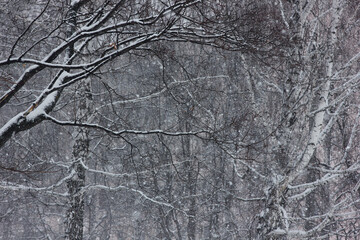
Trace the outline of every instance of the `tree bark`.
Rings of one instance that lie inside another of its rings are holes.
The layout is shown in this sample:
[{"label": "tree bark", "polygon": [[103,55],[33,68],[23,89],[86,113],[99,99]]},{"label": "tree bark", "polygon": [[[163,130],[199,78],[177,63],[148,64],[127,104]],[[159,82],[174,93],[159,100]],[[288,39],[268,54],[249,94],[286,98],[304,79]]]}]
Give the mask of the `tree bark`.
[{"label": "tree bark", "polygon": [[[85,170],[82,164],[86,162],[89,156],[89,139],[88,134],[89,130],[85,128],[77,128],[74,132],[74,140],[72,156],[73,161],[70,170],[73,174],[73,177],[67,181],[68,195],[69,195],[68,200],[69,207],[67,210],[66,219],[65,238],[69,240],[83,240],[84,212],[84,193],[83,189],[85,185]],[[87,122],[90,109],[90,102],[91,98],[90,89],[90,79],[85,79],[84,81],[79,83],[79,87],[76,92],[75,95],[79,102],[75,107],[76,109],[75,122]],[[87,2],[86,0],[85,1],[81,1],[71,4],[68,15],[69,23],[66,34],[68,38],[75,32],[77,21],[76,17],[79,7]],[[74,46],[71,44],[67,51],[67,57],[69,60],[74,53]]]}]

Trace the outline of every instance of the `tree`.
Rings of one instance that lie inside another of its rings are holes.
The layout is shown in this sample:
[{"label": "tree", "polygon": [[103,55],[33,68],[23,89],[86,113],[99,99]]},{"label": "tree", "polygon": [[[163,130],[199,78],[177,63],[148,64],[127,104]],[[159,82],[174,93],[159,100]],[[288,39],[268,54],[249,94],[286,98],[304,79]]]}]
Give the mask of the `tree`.
[{"label": "tree", "polygon": [[[358,81],[357,77],[345,72],[358,67],[355,62],[358,57],[358,49],[350,48],[352,52],[348,57],[340,56],[336,48],[338,40],[343,33],[339,28],[340,24],[349,26],[349,20],[342,14],[349,11],[350,3],[335,0],[330,3],[317,4],[306,1],[289,1],[293,12],[286,16],[286,5],[282,5],[281,1],[278,2],[287,33],[291,35],[289,48],[283,58],[287,61],[283,68],[278,68],[278,82],[265,83],[277,90],[280,104],[277,108],[281,115],[275,115],[271,122],[277,122],[276,127],[270,127],[267,135],[270,139],[269,152],[273,154],[272,165],[269,173],[262,176],[269,182],[265,186],[265,208],[259,216],[258,235],[259,239],[267,238],[271,239],[302,238],[338,235],[330,228],[322,232],[327,227],[337,222],[337,211],[344,211],[347,200],[341,196],[344,192],[329,195],[330,201],[323,201],[320,206],[320,212],[309,211],[297,212],[295,207],[303,204],[302,200],[309,194],[318,190],[323,186],[342,176],[341,171],[353,171],[347,167],[343,170],[342,160],[348,153],[346,151],[339,155],[336,151],[331,153],[332,159],[328,163],[326,156],[323,152],[326,148],[325,139],[343,112],[351,112],[354,117],[358,114],[347,104],[355,99],[349,99],[353,90],[348,84],[347,76],[353,81]],[[308,171],[314,172],[314,169],[320,173],[307,178],[304,174]],[[305,229],[299,228],[299,221],[305,216]],[[318,201],[323,198],[312,195],[312,201]],[[350,46],[351,39],[349,43],[344,43],[344,46]],[[356,137],[354,128],[351,136]],[[348,141],[347,150],[352,148]],[[327,189],[335,187],[330,184]],[[299,214],[299,218],[294,217]]]},{"label": "tree", "polygon": [[[1,193],[3,214],[1,227],[9,239],[18,237],[16,228],[21,228],[24,236],[51,238],[86,239],[155,239],[275,239],[357,237],[358,204],[357,150],[354,144],[358,137],[358,97],[356,92],[359,80],[358,11],[353,1],[145,1],[85,1],[45,2],[28,6],[20,1],[5,2],[17,11],[8,10],[8,18],[0,19],[6,23],[24,9],[23,23],[15,26],[3,40],[1,71],[2,95],[0,99],[1,122],[0,145],[4,157],[1,161]],[[10,202],[17,197],[23,202],[22,208],[15,208]],[[23,216],[17,225],[14,219]]]},{"label": "tree", "polygon": [[[76,161],[67,166],[69,172],[62,178],[44,189],[53,189],[67,182],[70,208],[68,212],[66,235],[71,239],[82,239],[83,205],[83,196],[85,176],[85,170],[83,165],[88,157],[88,132],[87,127],[101,129],[110,134],[119,135],[125,134],[128,130],[117,132],[97,124],[88,124],[88,107],[83,108],[81,104],[74,117],[67,116],[75,120],[61,121],[48,114],[54,111],[54,107],[59,105],[67,108],[69,94],[73,91],[71,87],[80,81],[88,81],[89,77],[101,74],[103,66],[118,57],[152,42],[174,38],[186,34],[195,36],[196,32],[187,30],[182,20],[189,8],[199,1],[180,1],[154,4],[149,10],[149,1],[107,1],[94,3],[90,1],[70,1],[65,17],[65,21],[60,20],[44,32],[33,35],[34,26],[45,21],[49,14],[59,6],[48,1],[19,36],[10,48],[6,49],[4,59],[1,63],[2,67],[33,64],[24,70],[22,74],[2,96],[0,105],[3,109],[12,104],[12,100],[42,71],[49,68],[51,81],[39,84],[40,93],[34,102],[33,95],[25,97],[33,102],[5,123],[1,130],[0,145],[4,147],[6,143],[15,134],[32,128],[45,120],[51,121],[60,125],[81,126],[74,137],[73,155]],[[82,93],[89,97],[89,88],[86,82],[84,86],[77,89],[75,97],[81,97]],[[162,130],[148,131],[130,131],[133,134],[161,134]],[[31,36],[34,40],[27,42],[24,50],[20,43]],[[43,44],[57,44],[56,48],[42,49]],[[41,190],[30,186],[18,186],[18,189]],[[168,133],[172,135],[194,134],[192,133]],[[60,40],[53,40],[54,36],[59,36]],[[43,50],[39,54],[39,48]]]}]

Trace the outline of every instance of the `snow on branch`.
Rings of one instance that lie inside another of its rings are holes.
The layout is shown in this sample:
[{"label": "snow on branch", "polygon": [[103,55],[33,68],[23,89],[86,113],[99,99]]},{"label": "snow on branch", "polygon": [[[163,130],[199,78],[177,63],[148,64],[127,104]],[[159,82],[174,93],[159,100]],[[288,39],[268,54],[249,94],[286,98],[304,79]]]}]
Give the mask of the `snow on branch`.
[{"label": "snow on branch", "polygon": [[[29,63],[36,64],[26,69],[13,86],[4,94],[0,98],[0,108],[7,104],[10,100],[28,81],[45,68],[82,69],[96,65],[96,69],[112,59],[155,38],[159,38],[163,34],[171,28],[174,22],[169,23],[157,32],[151,34],[147,33],[142,35],[138,35],[132,38],[126,39],[121,43],[126,45],[130,42],[134,42],[133,43],[119,50],[105,56],[90,63],[86,64],[73,65],[69,64],[51,63],[62,53],[69,47],[82,39],[90,37],[92,38],[109,33],[109,31],[137,24],[142,25],[150,25],[155,23],[168,14],[179,9],[186,8],[201,1],[181,1],[171,6],[164,8],[161,12],[154,16],[141,19],[131,19],[106,26],[103,26],[125,1],[120,1],[103,17],[90,25],[85,25],[75,32],[67,39],[48,53],[42,60],[30,59],[24,59],[22,53],[21,57],[12,57],[12,54],[5,60],[0,61],[0,66],[13,64],[16,63]],[[84,4],[88,1],[75,1],[74,5]],[[133,40],[138,39],[138,42]]]},{"label": "snow on branch", "polygon": [[145,199],[155,204],[160,205],[184,212],[186,212],[182,210],[177,208],[171,204],[169,203],[157,200],[154,198],[150,197],[142,191],[136,189],[121,185],[112,187],[98,184],[99,185],[89,185],[84,187],[81,191],[83,192],[87,192],[91,190],[103,190],[112,191],[127,190],[135,193],[138,194]]},{"label": "snow on branch", "polygon": [[[141,174],[151,173],[153,170],[154,169],[148,170],[147,170],[131,172],[117,173],[105,171],[100,170],[91,168],[88,166],[82,161],[80,161],[80,163],[85,170],[91,173],[98,174],[105,176],[116,178],[126,177],[130,177],[135,176]],[[166,164],[162,164],[158,166],[156,166],[156,169],[166,168],[172,166],[184,164],[190,162],[190,160],[185,160],[187,161],[175,162],[174,162]]]},{"label": "snow on branch", "polygon": [[61,121],[47,114],[43,117],[47,120],[49,120],[54,123],[59,125],[66,126],[81,127],[95,129],[100,130],[112,135],[119,136],[126,134],[145,135],[160,134],[170,136],[179,136],[190,135],[195,136],[201,138],[206,138],[213,133],[203,130],[199,131],[181,132],[171,132],[158,129],[154,130],[127,130],[115,131],[97,124],[86,123],[82,123],[66,121]]},{"label": "snow on branch", "polygon": [[219,79],[223,78],[227,79],[230,77],[227,75],[215,75],[213,76],[209,76],[199,77],[184,81],[179,81],[175,80],[175,81],[168,84],[163,88],[158,91],[151,94],[130,99],[113,101],[113,102],[105,104],[100,106],[95,109],[97,111],[105,107],[118,105],[125,104],[137,103],[146,101],[159,96],[164,93],[178,86],[188,84],[193,84],[194,82],[215,79]]},{"label": "snow on branch", "polygon": [[67,196],[67,194],[59,193],[54,192],[55,189],[61,186],[67,182],[68,180],[73,178],[76,173],[77,172],[73,169],[69,174],[50,186],[40,187],[28,186],[20,184],[13,184],[6,182],[0,182],[0,189],[10,190],[15,191],[27,191],[42,192],[46,192],[50,194],[53,194],[65,197]]},{"label": "snow on branch", "polygon": [[4,145],[8,139],[10,139],[12,135],[16,133],[30,128],[42,121],[46,113],[48,113],[54,106],[56,102],[58,97],[59,91],[55,91],[48,94],[47,90],[60,85],[69,74],[63,71],[59,75],[59,76],[55,78],[53,83],[50,83],[47,89],[41,93],[37,100],[33,102],[31,106],[26,110],[18,114],[9,120],[4,126],[0,128],[0,147]]}]

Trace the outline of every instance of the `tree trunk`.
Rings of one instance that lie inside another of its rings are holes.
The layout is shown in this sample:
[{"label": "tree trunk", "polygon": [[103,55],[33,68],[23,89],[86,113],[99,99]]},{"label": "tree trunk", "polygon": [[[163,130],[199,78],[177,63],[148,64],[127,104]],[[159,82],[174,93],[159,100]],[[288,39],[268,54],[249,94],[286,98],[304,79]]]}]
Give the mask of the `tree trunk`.
[{"label": "tree trunk", "polygon": [[[89,139],[88,134],[89,130],[85,128],[76,128],[74,132],[74,141],[72,155],[72,165],[69,171],[73,174],[72,178],[67,181],[68,195],[69,195],[68,200],[69,207],[67,210],[65,225],[65,239],[72,240],[83,240],[84,210],[84,193],[83,189],[85,185],[85,170],[82,164],[86,162],[89,156]],[[90,102],[91,98],[90,89],[90,80],[87,79],[80,83],[75,95],[75,96],[79,103],[75,105],[75,122],[87,122],[90,109]],[[76,1],[70,4],[70,8],[68,14],[68,22],[67,37],[70,37],[76,30],[77,19],[76,18],[77,12],[81,5],[85,4],[87,0],[82,1]],[[74,47],[72,44],[67,51],[67,58],[69,62],[74,53]]]},{"label": "tree trunk", "polygon": [[284,215],[283,217],[285,206],[285,197],[287,189],[282,186],[286,185],[279,183],[270,188],[267,193],[267,200],[265,205],[265,209],[260,215],[259,219],[259,223],[257,227],[257,239],[282,240],[287,239],[286,232],[278,231],[281,229],[286,229],[286,224],[284,221]]},{"label": "tree trunk", "polygon": [[[69,197],[69,204],[70,206],[67,211],[66,222],[66,239],[73,240],[79,240],[83,239],[83,228],[84,206],[84,194],[81,189],[84,187],[85,181],[85,171],[79,161],[73,164],[72,169],[76,172],[73,178],[68,181],[67,185]],[[84,142],[80,140],[77,140],[74,148],[77,144],[79,147],[85,147]]]},{"label": "tree trunk", "polygon": [[[197,162],[195,158],[191,153],[191,144],[189,136],[183,136],[182,141],[183,155],[186,160],[185,164],[185,168],[187,172],[186,183],[186,188],[189,195],[189,203],[187,213],[188,218],[187,227],[187,232],[188,240],[196,240],[196,207],[197,200],[196,202],[197,182],[197,171],[196,166]],[[183,112],[185,119],[182,120],[185,122],[181,123],[187,132],[191,131],[190,116],[191,118],[191,110],[187,106],[185,112]]]},{"label": "tree trunk", "polygon": [[[84,195],[83,188],[85,185],[85,170],[82,163],[86,163],[89,156],[89,144],[88,129],[82,128],[77,128],[75,131],[75,141],[73,147],[73,158],[74,162],[72,164],[71,170],[74,174],[72,178],[68,180],[67,184],[69,196],[69,204],[70,206],[67,212],[66,227],[66,239],[73,240],[79,240],[83,239],[83,229],[84,207]],[[91,97],[88,93],[90,90],[90,81],[89,80],[81,82],[77,93],[76,94],[79,98],[80,104],[77,106],[76,121],[81,122],[86,122],[88,118],[88,114],[90,111],[90,103]]]}]

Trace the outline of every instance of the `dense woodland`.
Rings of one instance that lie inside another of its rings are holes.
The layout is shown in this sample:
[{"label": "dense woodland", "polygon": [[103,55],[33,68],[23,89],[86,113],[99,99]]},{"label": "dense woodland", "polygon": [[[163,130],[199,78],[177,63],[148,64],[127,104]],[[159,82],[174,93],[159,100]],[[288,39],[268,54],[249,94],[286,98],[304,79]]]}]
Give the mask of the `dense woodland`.
[{"label": "dense woodland", "polygon": [[360,4],[357,0],[64,0],[3,0],[0,7],[0,239],[67,239],[71,240],[94,239],[174,240],[219,239],[360,239],[360,125]]}]

